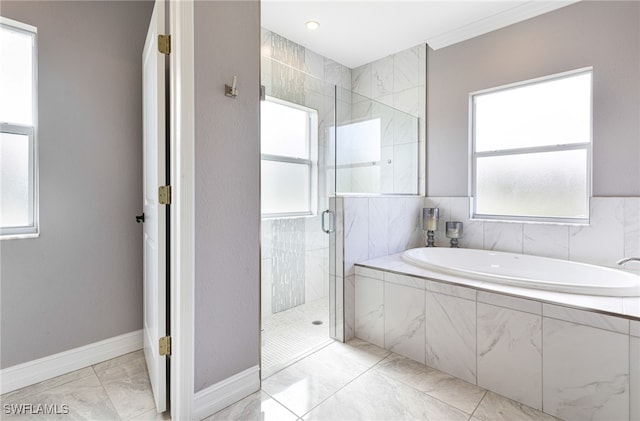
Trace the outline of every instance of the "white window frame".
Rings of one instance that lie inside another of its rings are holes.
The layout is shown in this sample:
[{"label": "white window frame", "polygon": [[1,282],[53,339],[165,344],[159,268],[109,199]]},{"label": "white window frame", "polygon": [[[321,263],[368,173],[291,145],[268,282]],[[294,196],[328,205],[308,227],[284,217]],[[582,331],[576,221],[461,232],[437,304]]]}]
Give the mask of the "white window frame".
[{"label": "white window frame", "polygon": [[[469,94],[469,189],[471,193],[470,208],[470,219],[475,220],[501,221],[512,222],[532,222],[569,225],[589,225],[590,211],[589,203],[592,196],[592,156],[593,134],[593,67],[587,67],[570,71],[555,74],[474,92]],[[591,73],[590,117],[589,126],[589,141],[585,143],[562,144],[523,148],[508,149],[480,152],[476,151],[475,126],[475,97],[482,95],[552,81],[575,76],[586,73]],[[581,218],[542,217],[536,216],[491,214],[479,214],[476,209],[477,201],[477,158],[498,156],[521,155],[536,153],[568,151],[571,150],[585,150],[587,154],[586,171],[587,182],[586,201],[587,217]]]},{"label": "white window frame", "polygon": [[261,213],[261,219],[267,219],[288,218],[310,216],[317,215],[318,211],[317,207],[318,199],[318,114],[317,110],[277,98],[266,95],[264,100],[303,111],[307,113],[309,117],[308,131],[309,149],[309,159],[278,155],[268,154],[261,154],[261,161],[268,161],[285,163],[306,165],[309,169],[309,196],[308,201],[309,207],[309,211],[299,212]]},{"label": "white window frame", "polygon": [[28,126],[22,125],[11,122],[0,122],[0,131],[3,133],[26,135],[29,137],[29,215],[30,223],[28,226],[16,227],[0,227],[0,240],[13,239],[34,238],[39,236],[38,176],[38,149],[37,145],[38,119],[38,46],[37,27],[0,16],[0,25],[8,27],[14,30],[25,32],[32,34],[34,38],[32,63],[33,67],[32,78],[32,100],[33,126]]}]

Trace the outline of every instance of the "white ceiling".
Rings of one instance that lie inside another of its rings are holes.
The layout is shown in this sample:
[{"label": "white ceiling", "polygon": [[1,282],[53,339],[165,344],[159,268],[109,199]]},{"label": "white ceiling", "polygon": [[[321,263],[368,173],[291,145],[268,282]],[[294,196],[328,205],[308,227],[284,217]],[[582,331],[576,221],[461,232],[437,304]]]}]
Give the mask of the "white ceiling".
[{"label": "white ceiling", "polygon": [[[262,26],[312,50],[351,68],[356,67],[425,42],[435,50],[571,4],[578,0],[526,1],[443,0],[439,1],[427,0],[400,1],[364,0],[338,1],[334,0],[262,0]],[[320,22],[320,29],[313,31],[307,30],[305,23],[311,20]]]}]

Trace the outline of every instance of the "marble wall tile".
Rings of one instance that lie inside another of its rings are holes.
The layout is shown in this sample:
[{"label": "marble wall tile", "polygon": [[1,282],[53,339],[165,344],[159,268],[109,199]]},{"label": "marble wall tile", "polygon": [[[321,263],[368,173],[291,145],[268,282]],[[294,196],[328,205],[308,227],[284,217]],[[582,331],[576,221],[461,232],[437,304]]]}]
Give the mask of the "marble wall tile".
[{"label": "marble wall tile", "polygon": [[[400,91],[394,92],[393,97],[394,108],[395,108],[412,116],[417,117],[421,117],[424,109],[422,106],[422,95],[424,95],[424,86],[417,86]],[[417,135],[417,128],[416,126],[416,137]]]},{"label": "marble wall tile", "polygon": [[391,254],[403,251],[418,246],[422,243],[421,216],[423,199],[419,197],[411,198],[405,197],[389,199],[389,221],[388,225],[389,253]]},{"label": "marble wall tile", "polygon": [[458,286],[442,282],[426,281],[425,285],[425,289],[429,291],[469,300],[476,300],[476,295],[477,293],[475,289]]},{"label": "marble wall tile", "polygon": [[477,385],[540,410],[542,409],[542,316],[512,310],[482,303],[477,303]]},{"label": "marble wall tile", "polygon": [[592,197],[590,205],[591,219],[590,226],[578,227],[574,226],[570,227],[569,259],[571,260],[607,266],[615,266],[616,262],[624,253],[624,198]]},{"label": "marble wall tile", "polygon": [[484,222],[484,249],[489,250],[519,253],[523,253],[523,224],[513,223]]},{"label": "marble wall tile", "polygon": [[352,90],[357,94],[370,98],[372,98],[372,64],[366,64],[352,69],[352,78],[351,82],[352,86]]},{"label": "marble wall tile", "polygon": [[272,305],[273,288],[272,275],[272,261],[270,257],[266,259],[261,259],[261,313],[263,317],[273,314]]},{"label": "marble wall tile", "polygon": [[556,305],[543,304],[543,316],[583,325],[612,331],[624,334],[629,334],[629,320],[617,317],[605,315],[593,312],[585,311]]},{"label": "marble wall tile", "polygon": [[630,335],[633,336],[640,337],[640,321],[635,320],[631,320],[630,323]]},{"label": "marble wall tile", "polygon": [[640,420],[640,337],[632,337],[630,339],[630,416],[630,421],[635,421]]},{"label": "marble wall tile", "polygon": [[413,144],[394,145],[393,185],[395,193],[411,194],[417,190],[417,181],[418,161],[416,156],[415,158],[415,143]]},{"label": "marble wall tile", "polygon": [[306,251],[313,250],[324,249],[329,247],[329,235],[322,231],[322,226],[321,215],[314,215],[316,216],[304,218],[305,232],[305,238],[304,242]]},{"label": "marble wall tile", "polygon": [[422,290],[385,282],[384,287],[384,348],[424,364],[425,360],[425,298]]},{"label": "marble wall tile", "polygon": [[394,89],[396,92],[405,90],[419,85],[423,85],[425,82],[420,80],[420,48],[412,48],[410,49],[404,50],[394,55]]},{"label": "marble wall tile", "polygon": [[[640,257],[640,198],[624,198],[624,256],[629,257],[631,256]],[[624,267],[630,269],[640,270],[640,262],[628,262]]]},{"label": "marble wall tile", "polygon": [[394,144],[395,135],[394,134],[395,127],[394,110],[388,106],[375,102],[372,104],[372,118],[376,118],[380,119],[380,123],[381,143],[382,147],[391,146]]},{"label": "marble wall tile", "polygon": [[358,275],[355,275],[355,336],[360,339],[364,340],[378,346],[384,347],[384,285],[382,281]]},{"label": "marble wall tile", "polygon": [[629,336],[612,332],[544,317],[543,322],[543,411],[568,421],[597,420],[607,421],[629,419]]},{"label": "marble wall tile", "polygon": [[451,197],[449,201],[450,209],[449,220],[458,221],[463,222],[464,233],[463,238],[459,240],[460,247],[479,249],[484,249],[484,221],[470,221],[470,206],[468,197]]},{"label": "marble wall tile", "polygon": [[391,102],[392,100],[392,95],[394,88],[394,63],[393,56],[388,56],[372,63],[372,95],[373,99],[377,99],[384,103],[388,101],[388,97],[391,96]]},{"label": "marble wall tile", "polygon": [[320,80],[324,80],[324,59],[322,56],[307,48],[305,48],[304,53],[304,71],[309,74]]},{"label": "marble wall tile", "polygon": [[305,303],[311,302],[326,296],[325,293],[325,284],[327,284],[328,274],[328,268],[325,261],[324,250],[325,249],[309,250],[305,254],[305,276],[304,280],[305,286],[304,290],[305,296]]},{"label": "marble wall tile", "polygon": [[349,198],[344,198],[344,241],[345,253],[344,257],[345,267],[345,275],[351,275],[355,274],[353,264],[357,262],[368,260],[369,238],[369,204],[367,198]]},{"label": "marble wall tile", "polygon": [[430,366],[476,385],[476,302],[441,294],[425,291],[426,307],[426,364]]},{"label": "marble wall tile", "polygon": [[379,280],[383,280],[385,272],[378,270],[356,265],[355,269],[355,273],[357,277],[359,275],[365,277]]},{"label": "marble wall tile", "polygon": [[355,337],[355,275],[350,275],[345,277],[344,288],[344,330],[345,342]]},{"label": "marble wall tile", "polygon": [[388,236],[389,234],[387,225],[389,220],[389,199],[384,197],[377,198],[368,198],[369,231],[368,258],[371,259],[388,255],[389,253],[389,241]]},{"label": "marble wall tile", "polygon": [[380,174],[381,179],[380,190],[382,194],[389,193],[393,193],[394,183],[393,177],[394,173],[394,146],[386,146],[381,148],[381,170]]},{"label": "marble wall tile", "polygon": [[384,272],[384,281],[395,284],[419,289],[424,290],[426,281],[423,279],[415,277],[388,272]]},{"label": "marble wall tile", "polygon": [[337,85],[342,88],[351,91],[351,70],[344,66],[328,58],[324,58],[324,78],[326,83],[329,84]]},{"label": "marble wall tile", "polygon": [[535,301],[504,295],[491,293],[478,290],[477,297],[478,302],[480,302],[506,308],[538,315],[542,315],[542,303]]},{"label": "marble wall tile", "polygon": [[563,259],[567,260],[569,257],[569,226],[553,225],[531,224],[523,224],[523,250],[524,254]]}]

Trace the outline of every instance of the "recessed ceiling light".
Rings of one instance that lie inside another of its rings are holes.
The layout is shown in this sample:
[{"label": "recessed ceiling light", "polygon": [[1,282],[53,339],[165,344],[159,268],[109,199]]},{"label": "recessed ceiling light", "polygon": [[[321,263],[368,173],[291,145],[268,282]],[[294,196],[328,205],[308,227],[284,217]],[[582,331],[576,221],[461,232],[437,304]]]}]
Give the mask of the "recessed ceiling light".
[{"label": "recessed ceiling light", "polygon": [[316,21],[310,21],[306,22],[306,27],[310,30],[315,30],[319,28],[320,24]]}]

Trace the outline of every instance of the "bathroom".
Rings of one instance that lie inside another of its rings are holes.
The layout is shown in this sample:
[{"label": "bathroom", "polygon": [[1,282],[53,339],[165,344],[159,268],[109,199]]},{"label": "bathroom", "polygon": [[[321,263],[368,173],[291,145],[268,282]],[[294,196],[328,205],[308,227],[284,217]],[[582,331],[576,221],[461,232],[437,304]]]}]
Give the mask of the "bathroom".
[{"label": "bathroom", "polygon": [[[595,3],[574,5],[438,50],[422,45],[352,69],[333,63],[323,70],[328,82],[378,103],[385,104],[418,117],[418,135],[415,191],[365,190],[372,184],[359,182],[354,190],[338,186],[327,208],[336,211],[336,268],[334,282],[344,303],[344,340],[356,337],[507,396],[562,419],[636,419],[640,418],[639,385],[640,342],[638,330],[640,303],[637,298],[614,298],[610,306],[597,309],[615,317],[602,323],[621,323],[621,329],[609,329],[601,339],[582,339],[595,348],[610,334],[617,348],[600,347],[601,353],[615,355],[613,366],[622,373],[622,399],[590,398],[606,409],[584,409],[569,400],[579,399],[581,394],[555,399],[543,385],[542,326],[560,320],[599,334],[603,325],[589,320],[593,313],[560,317],[553,306],[528,313],[540,339],[532,352],[538,363],[523,363],[521,375],[534,379],[534,393],[503,379],[480,380],[479,370],[487,378],[486,366],[475,360],[476,319],[458,322],[473,325],[473,335],[459,340],[458,348],[468,347],[468,356],[450,348],[447,352],[460,358],[454,362],[439,362],[425,347],[425,329],[434,297],[458,298],[436,289],[417,299],[415,289],[397,292],[395,310],[414,312],[415,319],[406,322],[411,332],[394,333],[407,341],[403,345],[384,336],[392,330],[385,307],[390,299],[385,294],[390,285],[384,277],[385,256],[426,245],[421,216],[423,208],[439,208],[439,223],[435,235],[436,246],[448,247],[450,239],[445,235],[445,221],[461,221],[464,228],[459,247],[542,256],[615,268],[621,257],[640,255],[640,177],[637,164],[639,149],[637,64],[637,41],[627,34],[638,32],[637,23],[627,21],[627,29],[614,30],[607,24],[594,25],[607,6]],[[593,70],[592,163],[588,223],[528,222],[470,218],[472,204],[469,183],[469,94],[491,88],[586,68]],[[469,289],[461,288],[457,293],[469,301],[452,302],[459,314],[483,312],[494,297],[482,299]],[[270,49],[275,38],[310,58],[315,53],[263,28],[263,81],[265,72],[265,38]],[[524,309],[534,301],[513,299],[516,304],[497,304],[506,312]],[[608,364],[591,354],[575,370],[588,372],[588,367]],[[622,22],[623,4],[616,4],[616,12],[609,9],[611,21]],[[563,304],[589,310],[590,304],[583,299]],[[629,262],[624,269],[636,275],[640,269],[639,262]],[[403,287],[422,285],[427,281],[405,278]],[[298,61],[300,71],[309,71],[309,62]],[[589,375],[575,382],[596,382]],[[372,260],[380,265],[377,270],[365,262]],[[371,115],[371,107],[364,107],[364,116]],[[357,120],[339,116],[340,122]],[[587,387],[576,383],[562,387]],[[623,71],[616,63],[627,63]],[[352,114],[358,103],[350,104]],[[415,336],[416,319],[420,325]]]}]

